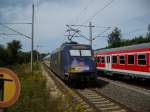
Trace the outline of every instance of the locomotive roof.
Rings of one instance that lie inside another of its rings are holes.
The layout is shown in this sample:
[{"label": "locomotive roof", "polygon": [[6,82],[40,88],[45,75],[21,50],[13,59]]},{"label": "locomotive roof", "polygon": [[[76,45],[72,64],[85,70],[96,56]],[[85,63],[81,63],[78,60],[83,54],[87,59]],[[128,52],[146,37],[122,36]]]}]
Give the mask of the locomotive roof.
[{"label": "locomotive roof", "polygon": [[81,44],[80,44],[76,42],[65,42],[67,43],[63,43],[60,47],[60,49],[63,49],[65,47],[69,47],[70,45],[70,47],[75,45],[76,46],[89,46],[91,45]]},{"label": "locomotive roof", "polygon": [[111,52],[115,51],[126,50],[139,49],[146,48],[150,48],[150,43],[143,43],[141,44],[133,45],[121,47],[115,48],[110,48],[102,49],[98,49],[94,50],[94,53],[107,52],[111,51]]},{"label": "locomotive roof", "polygon": [[56,52],[58,52],[62,50],[66,47],[68,47],[68,48],[75,45],[76,46],[85,46],[90,47],[90,45],[82,44],[80,44],[76,42],[66,42],[64,43],[60,46],[60,47],[55,49],[55,50],[52,51],[52,54]]}]

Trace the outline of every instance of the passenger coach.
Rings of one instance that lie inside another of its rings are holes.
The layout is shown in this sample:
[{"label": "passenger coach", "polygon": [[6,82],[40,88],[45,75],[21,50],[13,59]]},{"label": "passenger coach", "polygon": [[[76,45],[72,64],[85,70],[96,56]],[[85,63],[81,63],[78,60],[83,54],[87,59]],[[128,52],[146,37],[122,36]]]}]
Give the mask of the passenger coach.
[{"label": "passenger coach", "polygon": [[95,56],[97,69],[101,71],[105,71],[107,74],[112,75],[115,73],[121,74],[123,75],[127,75],[132,77],[136,77],[149,78],[150,80],[150,43],[143,43],[145,44],[141,44],[128,46],[116,48],[106,49],[101,49],[95,50]]}]

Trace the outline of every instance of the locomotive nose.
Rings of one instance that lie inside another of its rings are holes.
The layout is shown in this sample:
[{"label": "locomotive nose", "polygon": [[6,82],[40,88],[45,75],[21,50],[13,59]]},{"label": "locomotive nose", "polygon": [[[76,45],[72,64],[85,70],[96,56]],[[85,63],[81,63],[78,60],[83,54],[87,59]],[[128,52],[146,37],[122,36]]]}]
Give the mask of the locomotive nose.
[{"label": "locomotive nose", "polygon": [[93,66],[93,63],[91,62],[93,62],[91,58],[89,57],[84,58],[86,57],[74,57],[74,59],[73,57],[69,68],[69,72],[73,73],[77,72],[75,73],[80,72],[91,72],[95,70]]}]

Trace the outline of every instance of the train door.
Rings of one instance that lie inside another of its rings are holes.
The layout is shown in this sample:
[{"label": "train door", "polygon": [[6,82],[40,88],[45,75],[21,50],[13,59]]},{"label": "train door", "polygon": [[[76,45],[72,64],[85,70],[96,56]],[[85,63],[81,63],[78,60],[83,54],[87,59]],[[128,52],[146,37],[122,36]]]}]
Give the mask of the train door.
[{"label": "train door", "polygon": [[111,56],[110,55],[106,55],[108,56],[105,56],[105,67],[107,70],[111,70],[112,66]]}]

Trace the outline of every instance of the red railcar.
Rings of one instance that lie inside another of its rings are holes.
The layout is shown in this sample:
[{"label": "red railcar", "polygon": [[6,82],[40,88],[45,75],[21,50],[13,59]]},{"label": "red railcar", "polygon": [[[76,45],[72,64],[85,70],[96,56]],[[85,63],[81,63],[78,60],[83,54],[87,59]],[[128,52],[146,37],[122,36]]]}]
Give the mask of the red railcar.
[{"label": "red railcar", "polygon": [[116,48],[104,49],[99,49],[95,50],[95,54],[96,64],[98,70],[105,71],[110,74],[118,73],[119,74],[126,75],[130,76],[135,77],[149,78],[150,80],[150,43],[143,43],[145,44],[141,44],[128,46]]}]

